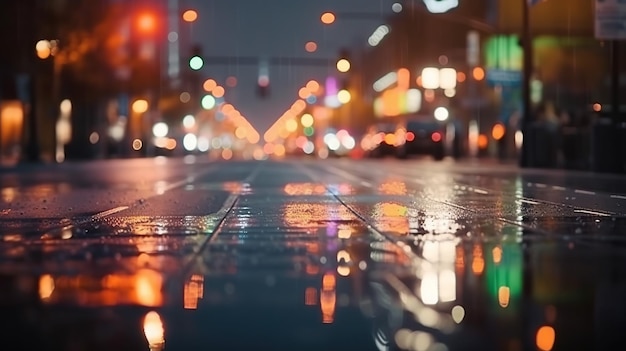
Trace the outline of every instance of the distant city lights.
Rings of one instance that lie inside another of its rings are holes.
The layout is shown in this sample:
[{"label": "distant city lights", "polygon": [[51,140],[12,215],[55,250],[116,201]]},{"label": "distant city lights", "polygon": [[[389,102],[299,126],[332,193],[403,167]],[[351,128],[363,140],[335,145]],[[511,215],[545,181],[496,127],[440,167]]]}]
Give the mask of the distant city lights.
[{"label": "distant city lights", "polygon": [[310,41],[305,44],[305,50],[310,53],[312,53],[316,51],[317,50],[317,46],[316,42],[312,41]]},{"label": "distant city lights", "polygon": [[159,122],[154,124],[152,131],[153,131],[153,135],[158,138],[163,137],[164,137],[168,134],[169,130],[169,128],[167,124],[163,122]]},{"label": "distant city lights", "polygon": [[195,56],[191,58],[189,62],[189,65],[192,70],[199,70],[203,67],[204,63],[203,59],[199,56]]},{"label": "distant city lights", "polygon": [[214,96],[210,95],[206,95],[202,98],[201,102],[202,108],[206,110],[209,110],[215,107],[216,104],[216,100]]},{"label": "distant city lights", "polygon": [[386,35],[390,33],[390,28],[386,25],[380,25],[370,36],[368,39],[368,44],[373,47],[378,45]]},{"label": "distant city lights", "polygon": [[184,21],[189,22],[193,22],[197,20],[198,16],[198,15],[197,11],[190,9],[184,12],[182,16]]},{"label": "distant city lights", "polygon": [[434,13],[444,13],[450,10],[459,6],[459,0],[423,0],[429,12]]},{"label": "distant city lights", "polygon": [[329,25],[330,24],[334,23],[336,18],[334,14],[330,12],[326,12],[322,14],[320,20],[321,18],[322,23]]},{"label": "distant city lights", "polygon": [[351,66],[350,62],[347,59],[343,58],[339,60],[338,59],[336,66],[338,71],[344,73],[349,71]]},{"label": "distant city lights", "polygon": [[449,116],[449,112],[447,108],[443,107],[437,107],[434,112],[434,117],[439,121],[445,121],[447,120]]}]

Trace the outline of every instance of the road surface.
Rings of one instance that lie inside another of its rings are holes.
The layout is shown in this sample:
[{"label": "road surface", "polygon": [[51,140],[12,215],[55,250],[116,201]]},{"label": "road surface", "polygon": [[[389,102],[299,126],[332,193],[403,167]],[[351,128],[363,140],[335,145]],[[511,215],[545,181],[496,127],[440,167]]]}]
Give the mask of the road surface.
[{"label": "road surface", "polygon": [[198,157],[106,161],[42,166],[29,165],[0,170],[0,324],[2,340],[12,350],[326,350],[566,350],[619,349],[626,320],[626,177],[557,171],[523,170],[497,163],[414,160],[311,160],[214,162]]}]

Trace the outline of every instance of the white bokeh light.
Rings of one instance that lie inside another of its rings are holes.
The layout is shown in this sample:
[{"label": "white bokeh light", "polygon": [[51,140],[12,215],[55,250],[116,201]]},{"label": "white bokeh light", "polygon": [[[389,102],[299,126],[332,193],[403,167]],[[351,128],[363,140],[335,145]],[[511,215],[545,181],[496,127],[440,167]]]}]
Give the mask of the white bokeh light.
[{"label": "white bokeh light", "polygon": [[198,140],[195,134],[189,133],[184,136],[183,141],[183,145],[186,151],[192,151],[196,149],[198,145]]},{"label": "white bokeh light", "polygon": [[434,117],[439,121],[443,121],[447,120],[449,116],[449,112],[447,108],[443,107],[437,107],[434,112]]},{"label": "white bokeh light", "polygon": [[158,138],[164,137],[168,135],[169,129],[167,124],[163,122],[158,122],[153,126],[152,131],[154,136]]}]

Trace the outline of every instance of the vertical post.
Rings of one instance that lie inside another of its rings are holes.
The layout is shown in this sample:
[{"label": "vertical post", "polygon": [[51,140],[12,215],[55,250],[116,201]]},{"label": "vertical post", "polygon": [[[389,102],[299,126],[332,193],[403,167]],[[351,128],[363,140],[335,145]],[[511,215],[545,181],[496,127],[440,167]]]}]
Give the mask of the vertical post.
[{"label": "vertical post", "polygon": [[621,117],[620,110],[619,91],[620,79],[620,71],[619,62],[620,58],[619,47],[619,40],[612,40],[611,43],[611,109],[613,117],[613,122],[616,123],[624,122]]},{"label": "vertical post", "polygon": [[522,4],[522,33],[523,61],[522,90],[522,126],[523,140],[520,161],[520,167],[533,167],[531,151],[532,149],[530,144],[532,141],[529,134],[530,130],[530,125],[532,121],[532,116],[530,96],[531,94],[530,83],[532,75],[533,63],[532,37],[530,32],[529,13],[530,9],[529,0],[521,0]]}]

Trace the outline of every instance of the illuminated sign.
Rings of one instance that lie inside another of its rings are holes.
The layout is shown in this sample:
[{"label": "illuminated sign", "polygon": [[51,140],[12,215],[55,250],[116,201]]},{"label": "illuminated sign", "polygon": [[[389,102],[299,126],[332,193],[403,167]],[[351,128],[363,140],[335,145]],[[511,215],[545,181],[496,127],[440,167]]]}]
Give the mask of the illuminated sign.
[{"label": "illuminated sign", "polygon": [[401,115],[401,114],[412,113],[419,111],[421,107],[422,96],[420,90],[414,89],[402,90],[398,88],[392,88],[384,91],[382,95],[374,100],[374,112],[377,117],[391,117]]},{"label": "illuminated sign", "polygon": [[444,13],[454,8],[458,7],[460,1],[456,0],[423,0],[429,12],[434,13]]}]

